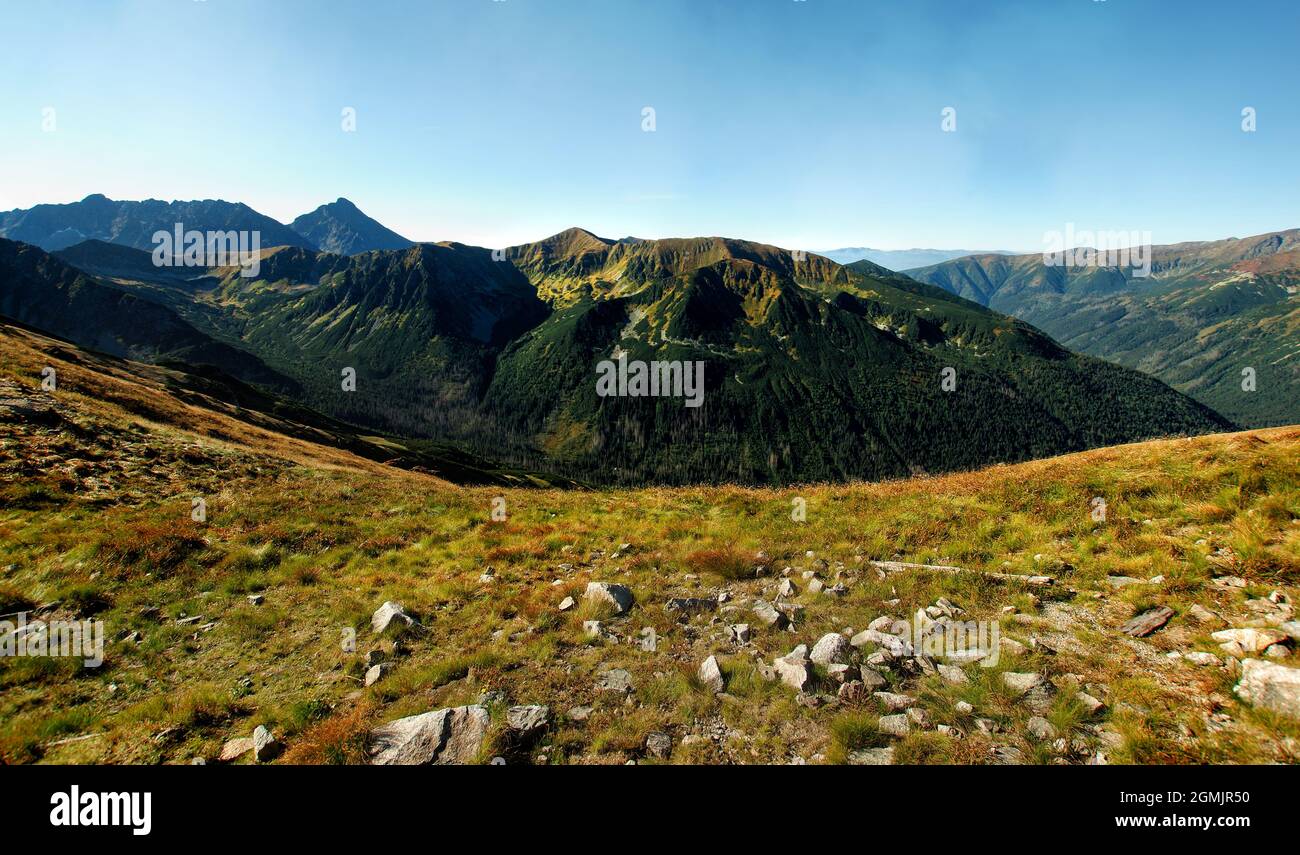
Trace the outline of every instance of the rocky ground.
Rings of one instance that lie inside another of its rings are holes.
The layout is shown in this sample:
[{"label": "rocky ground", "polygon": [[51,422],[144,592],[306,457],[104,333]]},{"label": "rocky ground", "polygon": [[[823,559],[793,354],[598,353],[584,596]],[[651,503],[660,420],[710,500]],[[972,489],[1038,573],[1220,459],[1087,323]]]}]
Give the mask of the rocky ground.
[{"label": "rocky ground", "polygon": [[[554,763],[1207,763],[1300,761],[1300,675],[1294,602],[1300,577],[1300,430],[1293,428],[1148,443],[941,478],[776,490],[719,488],[594,491],[468,489],[242,429],[223,415],[169,401],[164,388],[119,366],[104,372],[32,340],[5,339],[0,386],[0,613],[104,621],[109,644],[97,669],[70,658],[0,658],[0,756],[5,762]],[[68,377],[63,389],[40,391],[40,369],[52,362]],[[987,633],[964,645],[939,641],[968,626]],[[192,519],[193,499],[205,499],[206,519]]]}]

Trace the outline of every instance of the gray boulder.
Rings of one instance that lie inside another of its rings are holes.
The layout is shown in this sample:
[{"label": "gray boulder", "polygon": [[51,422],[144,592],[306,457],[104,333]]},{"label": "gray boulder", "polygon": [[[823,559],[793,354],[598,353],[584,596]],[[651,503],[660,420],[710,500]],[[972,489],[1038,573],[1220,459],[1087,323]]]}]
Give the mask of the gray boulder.
[{"label": "gray boulder", "polygon": [[477,705],[443,709],[398,719],[373,729],[370,733],[370,760],[373,765],[456,765],[470,763],[477,759],[482,747],[489,723],[489,714],[486,708]]}]

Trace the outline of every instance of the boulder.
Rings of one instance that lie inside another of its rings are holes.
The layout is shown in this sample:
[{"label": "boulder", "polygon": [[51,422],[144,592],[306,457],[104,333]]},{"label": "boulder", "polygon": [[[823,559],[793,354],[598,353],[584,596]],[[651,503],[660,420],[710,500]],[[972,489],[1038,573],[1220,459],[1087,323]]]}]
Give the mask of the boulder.
[{"label": "boulder", "polygon": [[750,628],[748,624],[737,624],[729,626],[729,633],[731,641],[736,644],[741,645],[748,644],[750,640],[751,636]]},{"label": "boulder", "polygon": [[1288,637],[1285,632],[1273,629],[1248,627],[1222,630],[1211,634],[1212,639],[1219,642],[1222,649],[1234,656],[1238,656],[1261,653],[1271,645],[1285,641]]},{"label": "boulder", "polygon": [[630,589],[620,584],[604,582],[590,582],[587,586],[584,593],[584,599],[612,607],[616,614],[623,614],[631,608],[634,602],[634,597]]},{"label": "boulder", "polygon": [[1242,662],[1242,677],[1234,689],[1238,697],[1256,707],[1262,707],[1280,715],[1300,719],[1300,669],[1292,668],[1266,660],[1247,659]]},{"label": "boulder", "polygon": [[631,674],[623,669],[612,669],[599,673],[598,688],[604,691],[622,692],[626,693],[632,691],[633,687]]},{"label": "boulder", "polygon": [[854,651],[852,646],[844,636],[838,633],[827,633],[814,646],[810,658],[812,662],[823,666],[835,663],[846,663]]},{"label": "boulder", "polygon": [[872,692],[877,691],[887,685],[887,680],[881,673],[869,667],[864,666],[860,670],[861,679],[867,691]]},{"label": "boulder", "polygon": [[894,761],[894,749],[890,747],[864,749],[850,752],[847,757],[848,765],[892,765]]},{"label": "boulder", "polygon": [[958,666],[952,665],[938,664],[937,670],[941,678],[946,682],[953,685],[962,685],[969,682],[965,672]]},{"label": "boulder", "polygon": [[453,765],[470,763],[476,760],[482,747],[489,723],[489,714],[486,708],[478,705],[442,709],[398,719],[373,729],[370,733],[370,760],[373,765]]},{"label": "boulder", "polygon": [[1004,685],[1011,690],[1016,697],[1023,696],[1031,690],[1039,686],[1043,679],[1039,673],[1004,672],[1002,676]]},{"label": "boulder", "polygon": [[1144,637],[1150,635],[1163,626],[1174,615],[1174,611],[1169,607],[1161,606],[1146,611],[1134,617],[1121,626],[1120,631],[1127,635],[1134,637]]},{"label": "boulder", "polygon": [[711,654],[700,666],[698,672],[698,679],[705,688],[714,693],[723,692],[725,685],[725,680],[716,657]]},{"label": "boulder", "polygon": [[377,634],[384,633],[392,625],[404,626],[411,626],[415,620],[407,613],[401,604],[391,601],[387,601],[372,614],[372,631]]},{"label": "boulder", "polygon": [[768,602],[760,600],[754,603],[752,610],[758,621],[763,625],[783,629],[788,625],[788,618]]},{"label": "boulder", "polygon": [[672,748],[672,740],[670,735],[660,731],[656,731],[647,735],[645,742],[645,750],[648,755],[657,759],[667,759],[671,756]]},{"label": "boulder", "polygon": [[1033,738],[1039,741],[1050,741],[1057,738],[1057,730],[1047,719],[1040,716],[1032,716],[1027,723],[1027,730]]},{"label": "boulder", "polygon": [[567,611],[575,607],[576,604],[572,596],[567,596],[559,603],[558,610],[562,612]]},{"label": "boulder", "polygon": [[367,670],[364,677],[364,685],[368,687],[374,684],[384,677],[387,673],[393,669],[394,665],[388,662],[381,662],[374,665]]},{"label": "boulder", "polygon": [[219,759],[222,762],[230,762],[253,750],[253,739],[247,737],[230,739],[224,744],[220,752]]},{"label": "boulder", "polygon": [[889,736],[900,738],[904,737],[910,732],[910,720],[908,715],[904,713],[883,716],[879,718],[879,728],[881,732]]},{"label": "boulder", "polygon": [[675,597],[668,600],[665,605],[665,611],[681,618],[687,618],[691,616],[713,612],[717,606],[717,599]]},{"label": "boulder", "polygon": [[916,699],[908,695],[883,691],[877,691],[873,693],[873,697],[881,703],[885,708],[891,712],[896,712],[905,710],[916,703]]},{"label": "boulder", "polygon": [[807,653],[807,645],[799,645],[786,656],[774,659],[773,667],[782,681],[798,691],[803,691],[811,685],[813,676]]},{"label": "boulder", "polygon": [[259,725],[254,731],[252,739],[252,747],[255,760],[260,763],[269,762],[277,757],[283,750],[283,746],[266,727]]},{"label": "boulder", "polygon": [[536,735],[545,729],[549,724],[550,710],[547,705],[521,705],[510,707],[507,711],[507,727],[521,738],[528,738]]}]

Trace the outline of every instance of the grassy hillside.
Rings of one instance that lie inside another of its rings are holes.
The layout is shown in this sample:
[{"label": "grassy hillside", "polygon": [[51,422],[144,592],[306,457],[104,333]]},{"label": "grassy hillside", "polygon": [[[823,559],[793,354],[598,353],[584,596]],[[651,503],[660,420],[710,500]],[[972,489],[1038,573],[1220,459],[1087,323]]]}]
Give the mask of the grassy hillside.
[{"label": "grassy hillside", "polygon": [[[537,763],[656,762],[664,733],[671,762],[1190,763],[1300,761],[1300,723],[1243,704],[1234,695],[1231,662],[1208,636],[1216,628],[1275,620],[1300,593],[1300,429],[1290,428],[1123,446],[938,478],[776,490],[708,488],[577,491],[459,487],[244,422],[205,404],[180,402],[147,372],[77,359],[60,343],[6,332],[0,351],[0,613],[36,608],[47,617],[93,616],[107,623],[107,661],[97,670],[68,659],[0,659],[0,756],[6,763],[215,761],[223,743],[265,723],[288,746],[280,762],[361,762],[369,728],[389,719],[483,699],[493,718],[482,756]],[[907,617],[942,597],[976,619],[1001,621],[1004,650],[995,668],[964,667],[962,684],[897,663],[876,673],[918,713],[903,738],[882,732],[893,696],[841,701],[826,668],[804,694],[763,676],[773,659],[831,632],[860,631],[879,616]],[[904,571],[882,578],[870,561],[895,559],[1057,579],[1046,589],[982,575]],[[532,745],[513,742],[504,721],[507,704],[549,704],[552,723]],[[387,599],[401,602],[420,622],[398,640],[370,635],[370,614]],[[588,580],[625,583],[637,601],[619,618],[582,599]],[[1120,624],[1155,604],[1174,610],[1168,625],[1144,640],[1119,634]],[[750,609],[756,597],[791,604],[793,630],[765,626]],[[382,680],[363,688],[363,656],[375,648],[395,664]],[[714,601],[717,610],[686,618],[666,608],[672,596]],[[715,695],[696,675],[710,654],[719,658],[726,691]],[[39,369],[54,359],[67,379],[56,394],[39,392]],[[1021,697],[1002,674],[1040,674],[1043,684]],[[612,668],[625,670],[631,692],[601,690]],[[1220,664],[1205,667],[1167,653],[1214,652]],[[190,521],[193,496],[207,499],[207,522]],[[729,641],[729,624],[749,623],[748,643]],[[844,591],[816,593],[805,571]],[[1107,501],[1104,521],[1089,511],[1094,496]],[[777,596],[786,566],[797,590]],[[601,619],[601,636],[588,638],[582,622]],[[340,647],[347,630],[357,633],[355,653]],[[796,499],[806,502],[806,521],[790,517]],[[654,651],[639,645],[648,626],[655,631]],[[505,499],[506,520],[491,517],[497,499]],[[1090,712],[1078,690],[1103,703]]]}]

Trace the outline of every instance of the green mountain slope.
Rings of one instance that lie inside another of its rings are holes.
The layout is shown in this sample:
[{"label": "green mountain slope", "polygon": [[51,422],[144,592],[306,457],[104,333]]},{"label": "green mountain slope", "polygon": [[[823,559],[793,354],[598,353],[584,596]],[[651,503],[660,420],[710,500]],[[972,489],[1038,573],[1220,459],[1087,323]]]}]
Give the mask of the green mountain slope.
[{"label": "green mountain slope", "polygon": [[[1261,426],[1300,423],[1300,229],[1243,239],[1153,247],[1151,277],[1135,278],[1131,269],[1045,267],[1041,255],[968,257],[909,272],[911,276],[1034,324],[1069,348],[1148,372],[1245,426]],[[1243,389],[1243,369],[1254,371],[1255,390]]]}]

